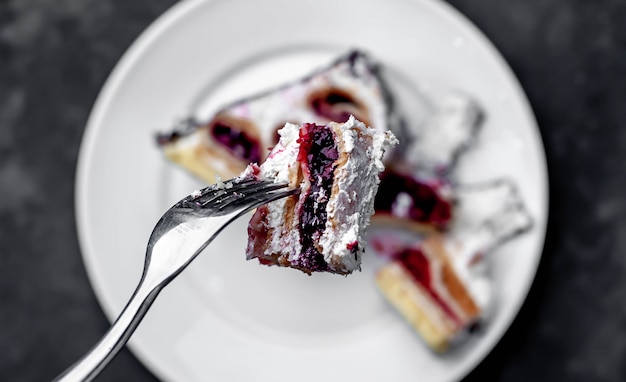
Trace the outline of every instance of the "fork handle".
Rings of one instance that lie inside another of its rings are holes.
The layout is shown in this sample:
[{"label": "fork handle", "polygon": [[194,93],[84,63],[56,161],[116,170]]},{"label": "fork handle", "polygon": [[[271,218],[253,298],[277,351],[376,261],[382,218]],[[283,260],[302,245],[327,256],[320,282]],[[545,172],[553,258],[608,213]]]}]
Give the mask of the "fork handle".
[{"label": "fork handle", "polygon": [[157,296],[164,286],[163,284],[147,287],[142,280],[136,289],[131,298],[116,320],[107,332],[93,348],[80,359],[72,365],[54,380],[56,382],[67,382],[90,381],[94,379],[107,365],[127,342]]}]

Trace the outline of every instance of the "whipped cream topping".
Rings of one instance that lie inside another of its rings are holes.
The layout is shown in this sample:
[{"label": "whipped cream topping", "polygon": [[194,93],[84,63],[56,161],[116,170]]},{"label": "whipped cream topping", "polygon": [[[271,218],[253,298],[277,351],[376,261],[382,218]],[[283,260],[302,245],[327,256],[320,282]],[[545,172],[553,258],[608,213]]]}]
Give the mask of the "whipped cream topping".
[{"label": "whipped cream topping", "polygon": [[392,204],[391,213],[395,216],[399,218],[409,218],[410,209],[413,204],[413,199],[409,193],[403,192],[399,192],[396,198]]},{"label": "whipped cream topping", "polygon": [[530,228],[533,222],[530,214],[527,210],[514,183],[506,179],[472,185],[459,185],[456,190],[455,220],[451,230],[452,235],[458,236],[469,235],[476,237],[484,251],[488,252],[498,245],[516,235]]},{"label": "whipped cream topping", "polygon": [[448,171],[453,165],[460,152],[470,144],[482,120],[483,113],[480,107],[473,99],[462,93],[452,93],[442,100],[440,107],[418,128],[416,135],[407,150],[405,159],[420,172],[427,174],[435,174]]},{"label": "whipped cream topping", "polygon": [[456,191],[457,203],[455,207],[455,219],[449,234],[446,239],[446,248],[454,266],[455,270],[464,282],[476,302],[487,316],[492,298],[491,281],[488,274],[489,262],[485,260],[485,255],[507,240],[528,229],[532,226],[532,220],[521,199],[514,184],[505,180],[499,180],[493,182],[475,185],[459,186]]}]

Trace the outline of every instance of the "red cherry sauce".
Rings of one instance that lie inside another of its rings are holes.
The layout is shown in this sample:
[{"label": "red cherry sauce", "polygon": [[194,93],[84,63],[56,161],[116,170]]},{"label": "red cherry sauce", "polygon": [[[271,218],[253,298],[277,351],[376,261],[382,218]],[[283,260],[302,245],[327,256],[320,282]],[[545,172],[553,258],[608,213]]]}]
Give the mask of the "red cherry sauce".
[{"label": "red cherry sauce", "polygon": [[212,125],[210,132],[216,141],[222,144],[226,148],[235,156],[247,162],[252,162],[259,163],[261,159],[259,142],[254,138],[240,130],[223,122],[218,121]]},{"label": "red cherry sauce", "polygon": [[445,228],[451,219],[452,213],[452,204],[440,194],[438,184],[424,182],[416,178],[396,172],[392,170],[385,170],[381,176],[381,180],[374,204],[376,213],[383,213],[392,214],[392,207],[399,194],[403,192],[411,196],[412,202],[408,210],[408,218],[414,221],[421,223],[430,224],[441,229]]},{"label": "red cherry sauce", "polygon": [[331,121],[340,122],[346,122],[349,118],[351,114],[349,110],[357,106],[356,102],[346,93],[335,90],[315,97],[310,100],[311,107],[317,115],[326,118]]},{"label": "red cherry sauce", "polygon": [[354,242],[351,242],[346,245],[346,249],[347,249],[353,254],[357,253],[359,249],[359,246],[357,241],[352,241]]},{"label": "red cherry sauce", "polygon": [[335,144],[334,133],[331,129],[324,126],[313,124],[305,124],[301,127],[299,137],[300,149],[297,160],[304,165],[304,176],[308,176],[311,185],[301,207],[300,214],[300,233],[302,248],[302,252],[298,259],[294,261],[294,265],[313,271],[327,271],[328,267],[323,256],[317,249],[315,245],[319,240],[325,228],[327,217],[326,209],[334,178],[335,163],[338,158],[338,152]]},{"label": "red cherry sauce", "polygon": [[421,285],[446,314],[458,325],[462,325],[462,319],[455,313],[447,302],[443,300],[434,288],[433,281],[432,269],[430,265],[430,261],[420,247],[410,247],[404,249],[397,254],[396,260],[400,262],[404,268],[408,271],[416,282]]}]

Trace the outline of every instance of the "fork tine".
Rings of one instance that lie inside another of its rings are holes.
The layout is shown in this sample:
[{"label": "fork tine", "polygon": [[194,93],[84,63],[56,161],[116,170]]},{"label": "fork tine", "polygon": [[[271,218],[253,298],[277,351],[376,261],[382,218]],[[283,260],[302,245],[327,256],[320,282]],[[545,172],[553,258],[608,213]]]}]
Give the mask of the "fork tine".
[{"label": "fork tine", "polygon": [[299,189],[288,188],[285,183],[282,187],[270,187],[269,190],[262,190],[249,194],[242,195],[240,198],[232,199],[227,202],[216,207],[218,211],[223,212],[239,209],[246,209],[268,203],[287,196],[294,195],[299,193]]},{"label": "fork tine", "polygon": [[274,184],[273,182],[264,180],[254,180],[252,181],[247,181],[243,183],[234,183],[229,187],[224,187],[211,194],[204,197],[197,201],[202,208],[212,203],[221,203],[229,200],[233,198],[239,198],[242,191],[247,194],[256,190],[264,189],[264,187]]},{"label": "fork tine", "polygon": [[200,209],[209,207],[214,210],[222,210],[228,206],[235,207],[234,202],[238,206],[244,206],[252,202],[259,200],[259,197],[273,191],[283,189],[288,186],[286,183],[277,183],[267,180],[259,180],[252,178],[248,178],[241,180],[236,178],[226,182],[223,187],[209,186],[190,195],[178,205],[182,208]]},{"label": "fork tine", "polygon": [[210,185],[193,193],[183,200],[181,204],[184,208],[200,208],[217,199],[232,192],[236,192],[249,186],[253,185],[259,181],[253,178],[247,178],[241,179],[235,178],[224,182],[223,186],[219,187],[215,184]]},{"label": "fork tine", "polygon": [[243,184],[239,183],[233,184],[233,186],[223,189],[223,192],[219,193],[215,193],[212,198],[203,198],[202,203],[204,205],[221,200],[222,198],[227,199],[231,197],[236,197],[241,191],[245,191],[246,194],[250,192],[254,191],[258,189],[262,189],[268,185],[274,184],[273,182],[265,180],[256,180],[251,182],[247,182]]},{"label": "fork tine", "polygon": [[226,207],[231,203],[238,200],[243,200],[243,199],[266,193],[270,191],[276,190],[287,187],[287,184],[283,183],[275,183],[266,181],[262,181],[246,188],[244,190],[231,192],[226,195],[222,198],[213,201],[215,207],[218,208]]},{"label": "fork tine", "polygon": [[214,194],[226,193],[231,191],[235,191],[256,183],[258,180],[251,178],[247,178],[241,179],[235,178],[224,182],[220,187],[216,184],[211,185],[201,190],[201,195],[197,198],[201,198],[203,200],[210,198],[211,195]]},{"label": "fork tine", "polygon": [[279,190],[287,188],[289,184],[283,183],[275,183],[268,181],[262,181],[257,184],[247,187],[241,192],[236,191],[224,196],[225,197],[213,201],[213,207],[220,210],[231,207],[241,206],[259,200],[259,198],[263,196]]}]

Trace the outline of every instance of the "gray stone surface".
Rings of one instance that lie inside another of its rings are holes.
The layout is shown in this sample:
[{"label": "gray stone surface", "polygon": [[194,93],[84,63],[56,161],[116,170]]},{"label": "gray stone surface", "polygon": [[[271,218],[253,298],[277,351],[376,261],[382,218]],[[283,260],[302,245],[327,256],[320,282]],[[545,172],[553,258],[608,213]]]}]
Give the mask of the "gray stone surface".
[{"label": "gray stone surface", "polygon": [[[452,4],[476,24],[501,51],[520,80],[535,111],[545,143],[550,171],[551,202],[548,238],[538,277],[523,310],[499,345],[466,380],[471,381],[626,381],[626,158],[626,2],[618,0],[478,0],[468,1],[452,0]],[[102,84],[123,52],[149,23],[173,4],[173,0],[114,1],[96,0],[0,0],[0,381],[38,381],[51,379],[97,341],[108,325],[88,283],[78,247],[73,206],[75,169],[79,145],[88,114]],[[104,381],[151,381],[155,378],[125,349],[98,379]]]}]

